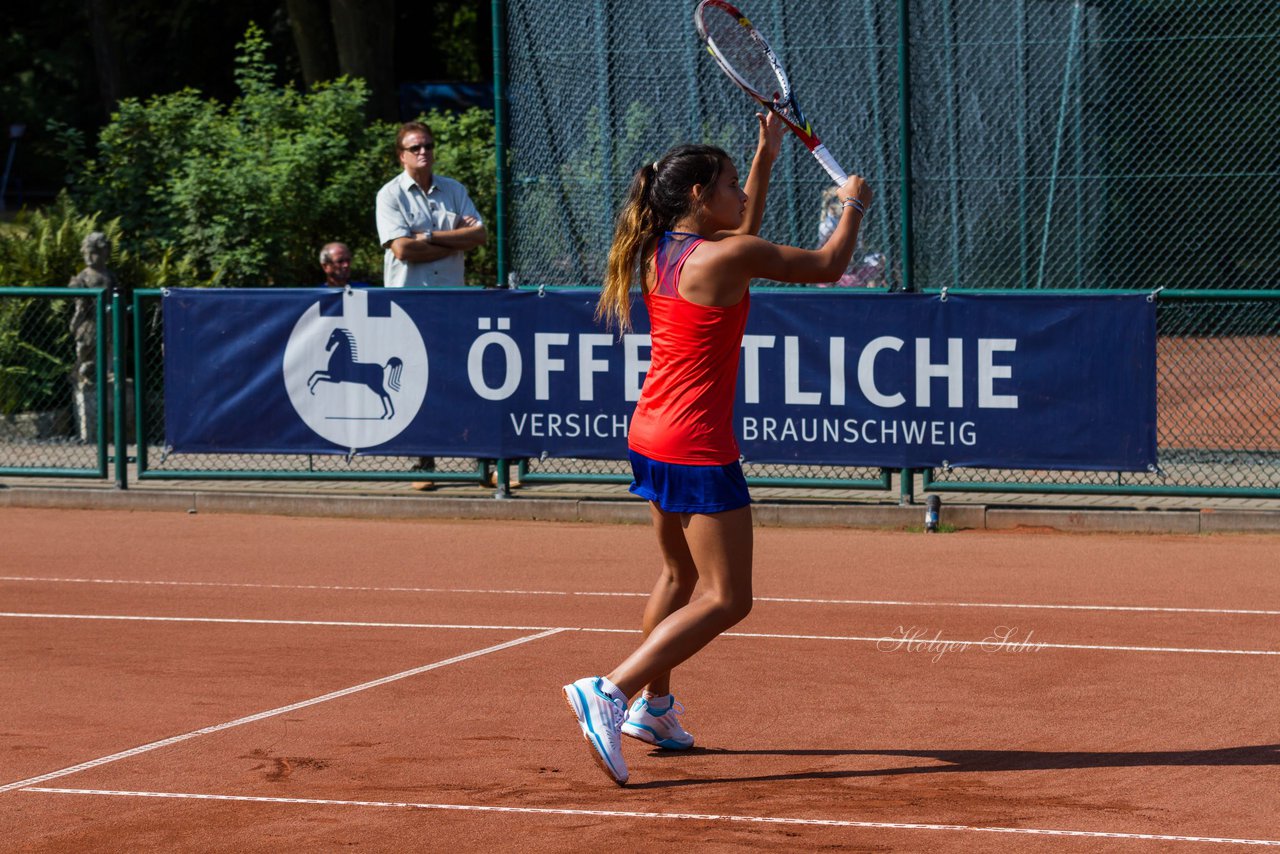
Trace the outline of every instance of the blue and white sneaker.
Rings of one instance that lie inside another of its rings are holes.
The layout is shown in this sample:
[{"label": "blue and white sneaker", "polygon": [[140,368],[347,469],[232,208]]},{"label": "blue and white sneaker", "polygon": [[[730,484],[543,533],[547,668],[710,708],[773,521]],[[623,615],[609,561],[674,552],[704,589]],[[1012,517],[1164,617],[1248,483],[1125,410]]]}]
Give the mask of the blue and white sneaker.
[{"label": "blue and white sneaker", "polygon": [[670,706],[662,711],[655,713],[647,700],[643,696],[634,702],[624,723],[621,728],[623,734],[665,749],[682,750],[691,748],[694,744],[694,737],[681,726],[678,718],[684,711],[684,707],[672,697]]},{"label": "blue and white sneaker", "polygon": [[567,702],[577,718],[585,739],[590,747],[592,756],[613,782],[624,786],[629,775],[621,750],[621,726],[627,715],[625,698],[611,696],[604,688],[599,677],[586,677],[563,687]]}]

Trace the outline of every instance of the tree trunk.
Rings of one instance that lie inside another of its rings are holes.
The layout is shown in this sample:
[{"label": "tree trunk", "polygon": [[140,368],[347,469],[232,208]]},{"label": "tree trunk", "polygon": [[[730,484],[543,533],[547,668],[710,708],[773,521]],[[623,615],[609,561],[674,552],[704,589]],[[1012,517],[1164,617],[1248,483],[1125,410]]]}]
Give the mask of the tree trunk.
[{"label": "tree trunk", "polygon": [[287,0],[286,6],[293,37],[300,59],[305,84],[309,87],[318,82],[332,79],[338,75],[338,61],[330,17],[329,0]]},{"label": "tree trunk", "polygon": [[122,90],[122,76],[118,46],[111,28],[111,11],[108,0],[88,0],[87,7],[90,33],[98,82],[99,95],[104,116],[109,119],[121,96]]},{"label": "tree trunk", "polygon": [[394,68],[395,0],[330,0],[331,16],[341,73],[363,78],[369,85],[371,92],[369,108],[372,117],[390,120],[398,119],[398,95],[395,84]]}]

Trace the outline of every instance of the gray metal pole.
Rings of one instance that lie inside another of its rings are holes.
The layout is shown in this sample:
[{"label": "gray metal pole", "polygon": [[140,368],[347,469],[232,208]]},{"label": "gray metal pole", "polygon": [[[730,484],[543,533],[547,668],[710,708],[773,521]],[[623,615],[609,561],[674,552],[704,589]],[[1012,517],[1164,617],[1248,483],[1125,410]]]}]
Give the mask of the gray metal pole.
[{"label": "gray metal pole", "polygon": [[506,166],[507,154],[507,132],[508,110],[506,86],[505,0],[492,0],[492,41],[494,56],[493,70],[494,78],[495,163],[496,177],[496,208],[495,215],[497,278],[497,287],[509,287],[509,252],[506,211],[507,205],[508,179]]},{"label": "gray metal pole", "polygon": [[900,265],[902,290],[909,292],[915,290],[914,271],[914,252],[912,234],[913,206],[912,139],[911,125],[910,0],[898,0],[898,15],[899,149],[901,175],[900,190],[900,224],[901,256]]}]

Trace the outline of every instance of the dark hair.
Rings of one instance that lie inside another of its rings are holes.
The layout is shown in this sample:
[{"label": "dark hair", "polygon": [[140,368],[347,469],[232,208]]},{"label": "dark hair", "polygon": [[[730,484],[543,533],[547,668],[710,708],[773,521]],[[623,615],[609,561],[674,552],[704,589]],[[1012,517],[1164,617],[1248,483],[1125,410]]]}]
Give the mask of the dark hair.
[{"label": "dark hair", "polygon": [[402,124],[398,130],[395,142],[395,151],[397,158],[402,148],[402,142],[405,136],[414,132],[424,133],[434,142],[435,137],[433,132],[426,124],[416,121],[410,121]]},{"label": "dark hair", "polygon": [[630,289],[647,246],[692,210],[695,204],[689,190],[700,185],[703,193],[709,192],[729,159],[727,153],[715,146],[685,143],[670,150],[656,161],[641,168],[631,182],[627,200],[617,219],[604,286],[597,306],[596,317],[621,330],[629,328]]}]

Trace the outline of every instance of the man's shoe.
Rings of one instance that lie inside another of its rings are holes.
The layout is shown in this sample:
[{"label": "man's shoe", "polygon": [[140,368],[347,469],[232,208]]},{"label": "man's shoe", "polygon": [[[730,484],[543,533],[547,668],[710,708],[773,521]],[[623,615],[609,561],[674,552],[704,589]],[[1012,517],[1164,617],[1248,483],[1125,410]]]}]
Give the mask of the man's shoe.
[{"label": "man's shoe", "polygon": [[591,749],[591,755],[604,772],[618,785],[625,785],[629,776],[621,750],[620,728],[626,716],[625,700],[606,693],[599,677],[586,677],[563,687],[567,702],[577,718],[585,739]]},{"label": "man's shoe", "polygon": [[621,729],[623,734],[662,748],[674,750],[683,750],[691,748],[694,743],[694,737],[681,726],[678,718],[684,711],[684,707],[671,698],[671,705],[663,711],[655,713],[645,698],[641,697],[634,702]]},{"label": "man's shoe", "polygon": [[411,487],[416,490],[421,491],[431,490],[431,489],[435,488],[435,483],[431,481],[420,481],[416,482],[412,482]]}]

